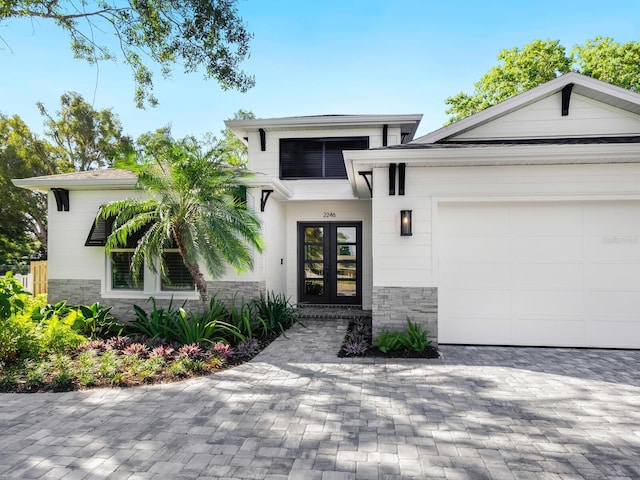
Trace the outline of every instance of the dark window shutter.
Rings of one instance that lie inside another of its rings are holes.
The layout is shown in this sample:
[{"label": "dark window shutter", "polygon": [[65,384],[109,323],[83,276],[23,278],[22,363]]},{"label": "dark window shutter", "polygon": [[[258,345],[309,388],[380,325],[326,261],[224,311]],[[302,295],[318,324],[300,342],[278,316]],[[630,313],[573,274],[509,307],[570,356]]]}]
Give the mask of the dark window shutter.
[{"label": "dark window shutter", "polygon": [[[110,217],[105,219],[100,216],[98,219],[93,221],[87,238],[85,242],[85,246],[100,246],[104,247],[110,234],[112,233],[115,217]],[[128,236],[126,245],[119,248],[135,249],[139,241],[149,228],[143,228]]]},{"label": "dark window shutter", "polygon": [[369,144],[369,137],[358,137],[354,138],[324,138],[302,139],[280,139],[280,179],[304,179],[309,178],[313,179],[326,178],[347,178],[342,151],[347,150],[358,150],[367,149]]},{"label": "dark window shutter", "polygon": [[328,140],[325,144],[325,177],[330,178],[347,178],[347,174],[344,163],[344,158],[342,152],[345,150],[363,150],[368,149],[368,138],[364,138],[362,139],[340,140]]},{"label": "dark window shutter", "polygon": [[94,219],[88,236],[85,242],[85,246],[105,246],[106,244],[107,238],[110,234],[112,230],[112,227],[114,220],[113,216],[107,219],[100,217],[96,220]]}]

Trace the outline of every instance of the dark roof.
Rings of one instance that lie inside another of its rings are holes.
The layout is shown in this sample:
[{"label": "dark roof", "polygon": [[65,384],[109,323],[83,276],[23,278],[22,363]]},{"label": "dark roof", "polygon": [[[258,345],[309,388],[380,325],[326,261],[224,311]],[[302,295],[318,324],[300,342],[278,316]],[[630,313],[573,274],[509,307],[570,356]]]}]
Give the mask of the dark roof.
[{"label": "dark roof", "polygon": [[410,143],[370,149],[373,150],[392,150],[431,149],[454,148],[470,148],[486,146],[508,146],[519,145],[524,146],[529,145],[533,146],[538,145],[577,145],[600,144],[625,144],[640,143],[640,136],[619,136],[615,137],[581,137],[559,138],[523,139],[474,140],[470,141],[447,142],[423,144],[421,143]]}]

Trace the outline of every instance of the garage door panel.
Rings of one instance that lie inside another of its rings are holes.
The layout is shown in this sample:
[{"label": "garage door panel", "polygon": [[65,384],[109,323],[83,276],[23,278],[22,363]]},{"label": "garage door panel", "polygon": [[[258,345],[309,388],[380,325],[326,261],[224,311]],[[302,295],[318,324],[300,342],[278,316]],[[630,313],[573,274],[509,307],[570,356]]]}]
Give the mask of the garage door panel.
[{"label": "garage door panel", "polygon": [[[577,288],[583,289],[584,279],[584,265],[581,263],[564,263],[548,264],[537,263],[533,264],[516,264],[512,266],[512,280],[511,284],[517,289],[545,289],[552,288],[556,289]],[[458,266],[458,270],[464,270],[463,266]]]},{"label": "garage door panel", "polygon": [[495,317],[471,318],[467,316],[455,317],[455,315],[452,319],[451,325],[461,326],[460,329],[450,329],[448,325],[439,326],[438,333],[440,343],[459,343],[495,345],[504,345],[509,344],[511,339],[510,322],[509,318]]},{"label": "garage door panel", "polygon": [[[577,318],[569,319],[563,316],[553,316],[555,317],[537,318],[521,318],[517,320],[513,326],[513,333],[512,344],[538,346],[536,345],[557,346],[578,346],[583,345],[586,339],[585,335],[584,320]],[[552,334],[553,340],[549,339]]]},{"label": "garage door panel", "polygon": [[510,202],[485,204],[477,203],[440,204],[435,229],[439,287],[439,340],[444,343],[640,348],[640,202],[560,202],[528,203]]},{"label": "garage door panel", "polygon": [[587,329],[587,333],[585,343],[588,345],[596,345],[605,348],[638,348],[638,334],[637,323],[630,321],[613,321],[608,317],[595,317],[594,322],[595,328]]},{"label": "garage door panel", "polygon": [[[617,316],[627,316],[637,322],[640,322],[640,296],[638,292],[630,291],[593,291],[586,297],[586,309],[593,314],[597,316],[606,316],[610,318]],[[637,334],[640,335],[640,330]]]},{"label": "garage door panel", "polygon": [[455,289],[444,289],[441,296],[439,294],[439,303],[442,302],[447,305],[449,314],[456,316],[469,315],[475,318],[482,317],[490,317],[500,315],[507,317],[510,313],[510,300],[504,289],[489,290]]},{"label": "garage door panel", "polygon": [[451,263],[441,277],[441,286],[449,286],[457,288],[470,289],[476,288],[481,285],[485,288],[497,288],[510,289],[510,265],[503,263],[477,263],[469,264]]},{"label": "garage door panel", "polygon": [[640,297],[640,273],[639,275],[640,266],[632,263],[616,264],[610,264],[603,263],[599,264],[586,264],[584,279],[585,287],[589,289],[604,290],[633,291]]},{"label": "garage door panel", "polygon": [[507,235],[509,230],[508,223],[510,213],[499,207],[492,208],[491,206],[475,208],[474,206],[463,206],[459,208],[455,204],[448,208],[447,215],[439,219],[439,223],[448,231],[450,235],[466,235],[470,234],[476,236],[486,235],[493,236]]},{"label": "garage door panel", "polygon": [[640,236],[617,235],[612,235],[590,236],[585,239],[585,254],[586,260],[596,263],[609,262],[625,263],[627,262],[640,263]]},{"label": "garage door panel", "polygon": [[614,203],[592,204],[584,213],[584,230],[586,234],[607,235],[640,235],[640,218],[638,215],[638,207],[637,202],[616,202]]},{"label": "garage door panel", "polygon": [[505,262],[509,262],[509,240],[501,237],[484,237],[472,236],[466,237],[452,236],[442,248],[441,257],[445,261],[453,263],[484,263]]},{"label": "garage door panel", "polygon": [[520,237],[515,237],[511,239],[512,249],[513,252],[512,257],[514,262],[539,263],[551,263],[566,262],[583,263],[583,237],[571,236],[540,236]]},{"label": "garage door panel", "polygon": [[567,291],[551,290],[545,291],[535,290],[531,291],[527,290],[513,292],[513,309],[512,311],[514,315],[542,314],[561,315],[584,315],[584,300],[582,291]]},{"label": "garage door panel", "polygon": [[549,209],[547,205],[542,204],[540,205],[530,205],[510,208],[511,216],[511,234],[516,235],[528,235],[526,234],[538,235],[544,232],[553,232],[558,235],[573,235],[577,234],[582,235],[583,223],[583,216],[582,209],[575,205],[566,206]]}]

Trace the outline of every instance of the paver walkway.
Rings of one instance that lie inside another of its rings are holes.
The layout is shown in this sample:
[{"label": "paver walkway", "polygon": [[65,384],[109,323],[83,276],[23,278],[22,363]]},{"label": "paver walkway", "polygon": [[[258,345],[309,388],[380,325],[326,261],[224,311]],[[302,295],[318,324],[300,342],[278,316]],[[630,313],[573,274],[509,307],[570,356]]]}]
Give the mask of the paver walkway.
[{"label": "paver walkway", "polygon": [[335,320],[307,321],[308,328],[295,327],[246,365],[211,376],[173,384],[127,389],[105,389],[57,394],[0,394],[0,478],[129,479],[147,478],[320,479],[444,478],[451,479],[640,479],[640,351],[472,347],[443,346],[444,360],[337,360],[336,356],[347,322]]}]

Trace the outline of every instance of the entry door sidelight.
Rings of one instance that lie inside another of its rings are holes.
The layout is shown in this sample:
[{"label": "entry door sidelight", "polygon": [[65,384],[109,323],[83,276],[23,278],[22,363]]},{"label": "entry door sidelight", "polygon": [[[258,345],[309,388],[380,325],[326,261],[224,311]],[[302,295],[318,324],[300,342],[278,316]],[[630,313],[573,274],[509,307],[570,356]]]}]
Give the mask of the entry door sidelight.
[{"label": "entry door sidelight", "polygon": [[362,226],[361,222],[315,222],[311,223],[299,223],[299,301],[318,304],[349,304],[360,305],[362,301],[361,256],[361,232]]}]

